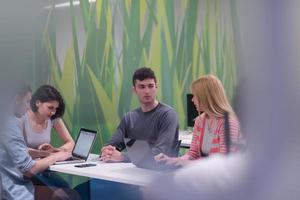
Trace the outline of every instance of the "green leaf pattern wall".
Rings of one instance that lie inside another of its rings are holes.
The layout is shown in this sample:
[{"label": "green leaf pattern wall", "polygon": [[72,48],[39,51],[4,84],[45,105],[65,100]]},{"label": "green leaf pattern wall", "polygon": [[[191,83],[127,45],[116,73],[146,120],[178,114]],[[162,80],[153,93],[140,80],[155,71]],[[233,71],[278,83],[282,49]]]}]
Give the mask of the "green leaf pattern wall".
[{"label": "green leaf pattern wall", "polygon": [[[38,59],[43,61],[44,70],[37,71],[43,78],[35,84],[49,83],[55,86],[61,91],[66,103],[66,111],[64,119],[74,139],[80,126],[100,130],[93,152],[98,152],[99,148],[110,138],[124,113],[138,106],[138,102],[131,90],[131,77],[134,70],[139,67],[144,66],[150,67],[156,72],[159,89],[158,96],[159,100],[173,106],[178,113],[181,129],[186,128],[185,96],[192,81],[203,74],[212,73],[217,75],[222,81],[228,96],[233,100],[236,84],[236,44],[235,27],[237,23],[234,1],[218,1],[210,0],[204,1],[190,0],[98,0],[91,4],[86,0],[80,0],[80,5],[74,5],[73,1],[70,1],[70,6],[62,8],[53,7],[47,10],[47,19],[45,23],[41,48],[36,48],[45,59]],[[57,138],[53,138],[54,142],[58,142]]]}]

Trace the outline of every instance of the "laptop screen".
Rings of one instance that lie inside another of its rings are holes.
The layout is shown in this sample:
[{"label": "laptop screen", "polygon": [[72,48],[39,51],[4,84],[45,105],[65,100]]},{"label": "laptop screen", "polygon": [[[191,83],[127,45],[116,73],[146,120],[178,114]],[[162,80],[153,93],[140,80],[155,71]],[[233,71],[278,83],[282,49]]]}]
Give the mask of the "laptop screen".
[{"label": "laptop screen", "polygon": [[72,153],[75,157],[76,156],[83,158],[87,158],[93,145],[96,135],[97,132],[95,131],[90,130],[82,128],[81,129],[77,138],[75,146]]}]

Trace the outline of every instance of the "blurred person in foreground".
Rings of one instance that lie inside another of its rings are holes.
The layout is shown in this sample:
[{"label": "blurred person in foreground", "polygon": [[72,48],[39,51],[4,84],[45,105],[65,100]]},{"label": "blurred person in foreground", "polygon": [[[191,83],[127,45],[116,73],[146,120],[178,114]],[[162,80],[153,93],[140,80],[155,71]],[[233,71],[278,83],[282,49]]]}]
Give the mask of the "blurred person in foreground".
[{"label": "blurred person in foreground", "polygon": [[[191,145],[189,151],[184,155],[180,157],[170,157],[162,153],[155,156],[156,161],[160,163],[164,163],[167,165],[184,166],[191,162],[201,158],[210,156],[214,154],[224,154],[227,152],[236,152],[238,149],[238,143],[241,141],[242,137],[240,129],[240,125],[235,113],[232,108],[225,94],[225,91],[221,82],[215,75],[203,75],[192,83],[191,88],[193,96],[192,100],[199,114],[195,121],[192,134],[193,134]],[[232,144],[230,148],[227,148],[224,124],[225,120],[225,113],[228,113],[228,120],[230,133],[229,138]]]},{"label": "blurred person in foreground", "polygon": [[[24,84],[19,86],[11,102],[10,113],[5,122],[4,128],[1,134],[0,145],[0,169],[2,194],[1,199],[21,199],[19,200],[28,199],[34,199],[36,194],[37,199],[47,197],[49,199],[63,198],[68,199],[67,195],[62,191],[53,191],[49,188],[43,187],[38,188],[39,192],[35,192],[33,185],[30,180],[33,175],[44,170],[57,161],[66,159],[70,157],[70,153],[64,151],[53,153],[46,157],[41,159],[35,160],[29,155],[26,144],[24,140],[20,119],[24,114],[28,108],[31,97],[31,88]],[[56,195],[62,195],[60,197]]]},{"label": "blurred person in foreground", "polygon": [[[235,40],[241,45],[237,52],[239,70],[235,104],[244,133],[247,137],[247,154],[235,153],[225,156],[217,156],[197,161],[194,165],[188,166],[169,176],[154,180],[149,189],[148,199],[168,199],[243,200],[280,200],[284,199],[295,200],[300,200],[300,175],[299,171],[300,159],[298,152],[300,152],[300,128],[299,123],[300,103],[300,95],[299,88],[300,84],[299,39],[300,31],[299,14],[300,1],[276,1],[268,0],[264,1],[255,0],[251,1],[236,1],[237,8],[240,14],[238,19],[239,23],[236,30],[242,34]],[[191,168],[196,169],[189,174]]]}]

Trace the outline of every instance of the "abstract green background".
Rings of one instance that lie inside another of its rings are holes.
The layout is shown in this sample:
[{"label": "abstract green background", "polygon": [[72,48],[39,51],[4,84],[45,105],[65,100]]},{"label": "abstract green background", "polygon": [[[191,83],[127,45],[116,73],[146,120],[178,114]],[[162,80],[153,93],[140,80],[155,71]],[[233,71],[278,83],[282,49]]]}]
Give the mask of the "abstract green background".
[{"label": "abstract green background", "polygon": [[[34,88],[46,83],[52,84],[59,89],[65,99],[66,109],[64,120],[73,137],[76,138],[79,128],[83,127],[97,129],[100,133],[94,146],[93,152],[99,152],[100,147],[110,138],[124,113],[138,106],[138,102],[131,90],[132,85],[131,80],[132,74],[135,69],[142,66],[151,67],[156,73],[159,87],[158,96],[159,100],[174,107],[178,113],[181,129],[186,129],[186,93],[188,93],[191,82],[201,75],[211,73],[216,74],[222,81],[228,96],[232,101],[236,85],[236,41],[235,30],[237,23],[235,5],[235,1],[161,0],[98,0],[92,4],[85,0],[80,0],[80,5],[77,5],[71,0],[69,6],[61,8],[54,4],[45,9],[43,29],[37,36],[34,59],[36,64],[32,67],[32,82]],[[59,140],[54,133],[53,143],[59,146]]]}]

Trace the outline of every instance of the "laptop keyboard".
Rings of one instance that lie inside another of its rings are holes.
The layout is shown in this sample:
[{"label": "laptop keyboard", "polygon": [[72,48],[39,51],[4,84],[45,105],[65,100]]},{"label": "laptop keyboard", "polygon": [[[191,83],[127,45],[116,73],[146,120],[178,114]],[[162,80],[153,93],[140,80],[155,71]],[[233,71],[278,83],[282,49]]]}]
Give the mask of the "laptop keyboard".
[{"label": "laptop keyboard", "polygon": [[73,157],[71,157],[65,160],[66,161],[79,160],[81,160],[81,158]]}]

